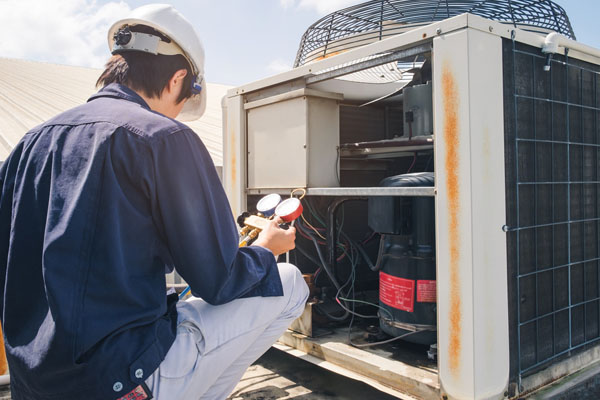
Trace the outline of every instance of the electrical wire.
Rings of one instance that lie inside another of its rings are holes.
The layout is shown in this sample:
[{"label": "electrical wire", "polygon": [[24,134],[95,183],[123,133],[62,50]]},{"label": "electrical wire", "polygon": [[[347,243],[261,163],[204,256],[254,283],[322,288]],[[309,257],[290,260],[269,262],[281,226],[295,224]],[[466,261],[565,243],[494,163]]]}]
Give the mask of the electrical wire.
[{"label": "electrical wire", "polygon": [[[351,266],[351,273],[349,278],[344,284],[340,286],[329,267],[325,261],[318,247],[318,241],[311,232],[302,232],[312,240],[317,250],[324,269],[329,276],[337,291],[335,298],[338,305],[346,312],[341,316],[335,316],[318,307],[317,308],[330,319],[337,321],[343,321],[351,314],[364,318],[380,318],[377,316],[360,314],[355,312],[353,303],[351,310],[345,302],[350,299],[347,298],[350,293],[354,291],[354,284],[356,276],[356,269],[359,256],[365,257],[370,263],[365,251],[347,235],[343,231],[344,214],[342,214],[342,219],[339,224],[338,233],[338,238],[340,235],[345,238],[348,244],[344,245],[340,243],[338,244],[344,253],[335,260],[339,261],[345,257],[349,259]],[[307,201],[307,207],[312,216],[318,221],[322,223],[322,221]],[[340,294],[349,283],[353,283],[345,296],[340,298]],[[301,231],[306,228],[300,222],[299,227]],[[318,230],[311,225],[312,230],[319,235]],[[315,282],[320,272],[319,269],[315,275]],[[306,219],[302,218],[303,222],[310,225]]]},{"label": "electrical wire", "polygon": [[[337,304],[346,312],[341,316],[334,316],[324,310],[319,308],[319,310],[329,318],[336,321],[344,321],[348,316],[350,314],[356,315],[365,318],[378,318],[378,316],[369,316],[357,313],[354,310],[354,305],[351,310],[347,305],[343,303],[350,294],[350,293],[354,291],[354,284],[356,276],[356,269],[358,262],[358,251],[354,247],[350,247],[350,253],[343,247],[344,255],[350,260],[351,266],[351,273],[347,281],[341,287],[336,287],[338,290],[335,297]],[[342,299],[341,301],[339,297],[340,294],[349,283],[352,283],[350,287]]]},{"label": "electrical wire", "polygon": [[[358,253],[360,254],[367,264],[372,271],[378,271],[377,265],[379,265],[378,261],[377,261],[375,265],[372,262],[365,250],[359,242],[356,242],[352,239],[344,232],[340,230],[339,232],[349,244],[351,248],[352,247],[356,247],[358,249]],[[378,254],[378,259],[379,261],[379,252]],[[380,251],[382,250],[380,247]],[[381,248],[381,243],[380,246]]]},{"label": "electrical wire", "polygon": [[424,171],[428,171],[429,167],[430,164],[433,158],[433,152],[432,152],[430,157],[428,161]]},{"label": "electrical wire", "polygon": [[[325,261],[320,250],[318,242],[311,232],[305,232],[313,242],[317,251],[323,268],[319,268],[315,274],[315,282],[322,269],[325,270],[337,290],[335,298],[338,305],[344,310],[344,314],[340,316],[334,316],[318,306],[317,309],[329,318],[335,321],[342,321],[351,316],[348,332],[348,341],[351,346],[358,348],[362,348],[390,343],[407,337],[414,334],[431,330],[433,329],[427,329],[408,332],[402,335],[381,341],[369,343],[359,344],[353,342],[351,337],[352,327],[355,317],[367,319],[378,319],[380,315],[364,315],[355,311],[355,304],[363,304],[375,307],[389,315],[392,320],[394,320],[393,316],[390,311],[374,303],[355,299],[355,291],[356,269],[358,262],[357,258],[360,256],[368,263],[370,270],[377,271],[380,269],[385,245],[385,235],[381,234],[377,260],[374,266],[364,248],[358,243],[353,240],[342,230],[343,226],[343,213],[342,216],[342,221],[339,225],[338,233],[338,237],[342,236],[347,242],[347,246],[341,246],[345,256],[349,259],[351,266],[351,273],[349,278],[341,287],[329,268]],[[306,201],[307,208],[312,216],[325,227],[326,225],[313,208],[310,202]],[[311,225],[303,218],[301,219],[310,226],[314,232],[320,235],[317,228]],[[376,233],[374,232],[361,243],[365,244],[373,238]],[[413,160],[408,172],[414,167],[417,157],[416,151]],[[339,296],[349,284],[351,284],[345,295]],[[350,303],[350,308],[346,303]]]},{"label": "electrical wire", "polygon": [[[390,317],[393,321],[393,316],[390,312],[390,311],[384,308],[377,304],[365,301],[354,299],[349,299],[341,297],[339,297],[340,300],[344,300],[345,301],[359,303],[364,304],[375,307],[381,310],[386,312]],[[365,317],[358,314],[354,315],[360,316],[364,318],[379,318],[379,315],[373,316],[367,316]]]},{"label": "electrical wire", "polygon": [[[352,284],[346,296],[354,291],[354,284],[356,277],[356,267],[358,263],[357,256],[358,258],[358,253],[350,259],[352,260],[351,265],[352,266],[351,273],[349,280],[338,291],[335,298],[337,303],[349,313],[358,316],[362,318],[368,319],[379,318],[379,315],[366,315],[358,313],[354,311],[354,304],[352,304],[352,309],[347,308],[340,300],[345,301],[357,303],[362,303],[377,307],[382,309],[389,313],[390,312],[382,308],[378,305],[360,300],[353,299],[349,299],[345,297],[340,297],[340,292],[351,280]],[[351,252],[353,251],[358,252],[355,248],[351,248]],[[393,320],[393,315],[389,314],[392,318]]]},{"label": "electrical wire", "polygon": [[345,310],[349,313],[365,319],[377,319],[380,317],[377,315],[366,315],[355,312],[355,311],[345,307],[341,302],[340,300],[355,302],[355,300],[350,300],[343,298],[339,297],[335,297],[338,304],[339,305]]},{"label": "electrical wire", "polygon": [[340,156],[341,158],[340,148],[341,147],[337,146],[337,154],[335,162],[334,169],[335,174],[338,185],[342,186],[341,185],[341,181],[340,179],[339,168],[338,168],[341,164]]},{"label": "electrical wire", "polygon": [[323,227],[326,227],[326,223],[324,222],[322,218],[313,208],[310,201],[307,199],[305,202],[310,213]]},{"label": "electrical wire", "polygon": [[404,338],[414,334],[423,332],[428,331],[433,331],[433,329],[423,329],[421,330],[411,331],[401,335],[386,340],[361,344],[358,344],[351,341],[353,340],[349,340],[350,345],[357,348],[361,348],[390,343]]},{"label": "electrical wire", "polygon": [[[341,287],[332,271],[331,270],[327,262],[325,261],[318,243],[315,237],[310,233],[308,234],[314,245],[323,268],[334,285],[339,292]],[[329,318],[336,321],[342,321],[347,318],[349,313],[345,310],[344,314],[341,316],[336,316],[332,315],[324,310],[322,308],[318,307],[320,311],[326,315]]]},{"label": "electrical wire", "polygon": [[355,245],[360,254],[367,264],[369,268],[373,271],[377,271],[379,269],[376,269],[377,265],[374,265],[363,247],[360,243],[355,243]]},{"label": "electrical wire", "polygon": [[414,153],[414,157],[412,163],[406,173],[410,173],[414,166],[415,166],[417,158],[417,154],[419,153],[415,152]]},{"label": "electrical wire", "polygon": [[327,229],[319,227],[315,226],[314,222],[312,226],[316,231],[317,231],[321,233],[322,234],[327,231],[325,230]]},{"label": "electrical wire", "polygon": [[[320,228],[323,230],[327,225],[323,220],[322,216],[315,210],[308,199],[307,199],[305,203],[309,212],[313,218],[317,220],[324,228]],[[343,233],[345,238],[348,238],[342,230],[343,225],[344,221],[344,214],[342,214],[342,220],[339,224],[338,234],[338,238],[340,236],[340,232]],[[341,243],[337,244],[342,248],[346,247],[349,245]],[[336,259],[338,261],[342,260],[345,256],[345,254]],[[370,240],[373,235],[375,235],[374,231],[367,241]],[[320,229],[313,226],[313,230],[318,230]],[[342,213],[344,210],[342,207]]]},{"label": "electrical wire", "polygon": [[[338,237],[342,237],[347,241],[347,245],[338,244],[344,253],[336,259],[339,261],[345,256],[349,259],[351,266],[351,273],[348,279],[341,287],[329,269],[318,247],[319,241],[314,237],[312,232],[304,232],[303,222],[308,224],[316,234],[319,234],[318,229],[308,223],[305,218],[302,218],[303,223],[299,222],[298,227],[304,237],[308,236],[314,243],[324,268],[319,268],[315,274],[315,283],[322,269],[326,271],[337,290],[335,298],[336,302],[345,312],[342,316],[335,316],[318,307],[317,308],[330,319],[337,321],[345,320],[349,314],[367,319],[378,319],[379,315],[367,315],[355,312],[354,303],[361,303],[376,307],[386,312],[393,318],[389,311],[376,304],[348,298],[351,293],[354,293],[356,274],[356,270],[358,263],[358,258],[361,257],[366,261],[370,269],[374,270],[378,264],[373,265],[365,250],[361,245],[350,238],[343,230],[343,223],[345,214],[342,214],[342,219],[339,224],[338,233]],[[325,225],[311,205],[307,200],[307,208],[310,214],[321,224]],[[365,243],[375,236],[375,231],[370,236],[363,241]],[[344,289],[351,284],[346,294],[343,294]],[[378,253],[378,262],[380,257]],[[350,308],[347,303],[351,304]],[[380,249],[382,245],[380,242]]]},{"label": "electrical wire", "polygon": [[374,238],[377,234],[377,232],[373,231],[369,236],[362,241],[361,240],[361,244],[366,244]]},{"label": "electrical wire", "polygon": [[382,262],[384,254],[385,242],[385,236],[384,234],[380,234],[380,241],[379,245],[377,258],[375,264],[370,263],[370,259],[369,258],[368,264],[370,269],[375,272],[380,270],[382,266]]},{"label": "electrical wire", "polygon": [[[298,221],[297,225],[296,223],[297,233],[298,231],[301,235],[303,237],[308,240],[312,240],[312,239],[309,235],[307,228],[306,228]],[[321,245],[326,245],[326,242],[321,241],[317,239],[317,243]]]},{"label": "electrical wire", "polygon": [[[340,290],[336,296],[336,300],[340,306],[346,310],[351,317],[348,329],[348,343],[352,346],[358,348],[362,348],[385,344],[400,340],[414,334],[426,331],[430,331],[434,329],[424,329],[410,332],[388,339],[382,341],[360,344],[353,342],[351,335],[355,316],[367,319],[370,318],[379,318],[379,315],[375,316],[368,316],[355,312],[355,304],[357,303],[377,307],[378,309],[387,313],[391,320],[395,320],[390,311],[376,304],[354,298],[354,282],[356,277],[355,264],[353,264],[351,275],[352,283],[351,287],[348,291],[348,296],[351,292],[353,298],[339,297]],[[381,235],[379,252],[376,266],[379,266],[382,258],[382,248],[383,250],[385,236]],[[346,309],[342,303],[342,301],[351,303],[351,309]],[[351,249],[355,249],[354,245]]]},{"label": "electrical wire", "polygon": [[[297,229],[301,236],[308,240],[313,240],[309,236],[309,232],[307,228],[298,220],[296,225]],[[341,261],[345,256],[345,254],[342,254],[341,256],[337,258],[337,261]],[[317,238],[317,242],[321,245],[325,245],[328,243],[318,240]],[[345,245],[338,243],[338,246],[343,249]],[[317,265],[320,265],[320,262],[316,262]]]},{"label": "electrical wire", "polygon": [[[405,334],[381,341],[368,343],[360,344],[353,342],[351,337],[352,327],[354,321],[354,317],[357,316],[365,318],[364,316],[354,311],[354,303],[362,303],[373,306],[377,307],[381,310],[385,311],[394,321],[394,318],[390,311],[376,304],[360,300],[341,298],[341,296],[339,300],[350,301],[352,305],[352,310],[347,310],[351,314],[351,318],[348,330],[348,343],[352,346],[358,348],[362,348],[385,344],[393,342],[407,337],[414,334],[427,331],[432,331],[435,329],[422,329],[405,333]],[[354,280],[352,286],[352,293],[354,289]],[[375,318],[379,318],[379,314],[378,316]],[[374,318],[372,317],[367,317],[368,318]]]},{"label": "electrical wire", "polygon": [[321,239],[326,240],[326,238],[314,227],[306,220],[303,214],[301,214],[302,221],[318,235]]},{"label": "electrical wire", "polygon": [[318,261],[304,249],[297,245],[296,244],[295,250],[297,250],[306,258],[318,267],[320,268],[321,266],[320,262]]},{"label": "electrical wire", "polygon": [[[351,317],[349,325],[348,334],[348,342],[351,343],[352,343],[351,337],[351,333],[352,327],[354,321],[355,315],[354,313],[351,313]],[[352,297],[355,298],[354,285],[354,280],[353,280],[351,289]],[[353,302],[351,303],[352,307],[352,311],[356,310],[355,309],[355,304],[357,304]],[[350,290],[349,293],[347,294],[350,294]]]}]

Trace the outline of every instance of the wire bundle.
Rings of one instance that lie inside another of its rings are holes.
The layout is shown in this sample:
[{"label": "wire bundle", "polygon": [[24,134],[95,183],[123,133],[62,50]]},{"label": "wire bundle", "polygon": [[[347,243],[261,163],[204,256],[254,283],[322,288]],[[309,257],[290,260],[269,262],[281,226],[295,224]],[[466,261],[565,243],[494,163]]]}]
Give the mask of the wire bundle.
[{"label": "wire bundle", "polygon": [[[343,214],[338,230],[338,236],[345,240],[336,244],[343,253],[336,259],[339,261],[346,257],[351,265],[350,275],[344,284],[340,285],[335,275],[323,256],[320,246],[327,244],[326,239],[321,232],[325,230],[326,225],[321,217],[317,214],[307,198],[305,203],[310,214],[323,228],[317,228],[302,215],[298,221],[296,227],[301,236],[313,242],[319,259],[318,261],[299,246],[295,248],[318,267],[314,275],[316,281],[320,273],[324,270],[336,289],[335,301],[345,312],[341,315],[333,315],[320,307],[316,308],[330,320],[341,322],[351,316],[348,332],[348,341],[352,346],[360,348],[389,343],[417,333],[422,332],[422,330],[413,331],[382,341],[359,344],[353,342],[351,338],[352,327],[355,317],[367,319],[379,319],[381,312],[385,312],[393,322],[394,317],[389,311],[378,304],[356,299],[355,287],[356,275],[356,269],[362,257],[372,271],[378,271],[383,257],[384,243],[384,236],[381,235],[377,259],[375,265],[371,262],[363,246],[373,239],[378,233],[373,232],[361,242],[357,242],[352,239],[342,230],[343,224]],[[380,313],[373,315],[365,315],[355,311],[355,304],[361,304],[377,308]]]}]

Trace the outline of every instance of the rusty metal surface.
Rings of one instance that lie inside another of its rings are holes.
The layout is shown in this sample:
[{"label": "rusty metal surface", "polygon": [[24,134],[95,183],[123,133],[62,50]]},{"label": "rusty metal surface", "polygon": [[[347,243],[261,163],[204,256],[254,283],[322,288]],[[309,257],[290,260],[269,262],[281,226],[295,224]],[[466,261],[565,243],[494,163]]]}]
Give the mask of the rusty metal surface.
[{"label": "rusty metal surface", "polygon": [[6,356],[4,342],[2,328],[0,325],[0,375],[2,375],[7,374],[8,370],[8,366]]},{"label": "rusty metal surface", "polygon": [[489,33],[469,29],[452,33],[434,40],[434,75],[435,155],[437,194],[436,199],[436,216],[438,303],[438,340],[440,381],[445,395],[452,399],[502,397],[508,385],[509,354],[506,244],[506,235],[501,229],[506,220],[504,165],[504,143],[501,39]]},{"label": "rusty metal surface", "polygon": [[443,95],[442,100],[444,107],[444,128],[443,133],[446,146],[445,150],[446,154],[444,167],[447,175],[445,183],[448,196],[448,202],[447,206],[449,223],[450,257],[449,263],[450,273],[450,316],[449,361],[450,369],[454,375],[458,377],[461,349],[462,314],[461,305],[461,296],[459,280],[460,243],[461,237],[459,232],[460,192],[461,184],[458,177],[459,165],[459,136],[458,131],[459,127],[458,114],[459,98],[452,67],[447,60],[443,65],[442,78]]}]

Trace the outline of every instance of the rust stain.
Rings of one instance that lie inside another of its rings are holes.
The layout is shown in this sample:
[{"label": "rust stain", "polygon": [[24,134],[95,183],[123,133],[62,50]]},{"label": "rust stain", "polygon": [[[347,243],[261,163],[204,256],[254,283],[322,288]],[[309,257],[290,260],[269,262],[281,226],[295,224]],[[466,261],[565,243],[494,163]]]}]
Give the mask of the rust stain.
[{"label": "rust stain", "polygon": [[4,341],[3,337],[2,328],[0,325],[0,375],[5,375],[8,371],[8,366],[5,351]]},{"label": "rust stain", "polygon": [[230,134],[230,155],[231,153],[230,162],[230,175],[232,188],[235,188],[235,184],[237,175],[237,167],[236,146],[235,133],[232,127]]},{"label": "rust stain", "polygon": [[338,50],[340,51],[336,51],[329,53],[328,53],[322,56],[317,57],[314,61],[318,61],[332,57],[345,52],[346,50]]},{"label": "rust stain", "polygon": [[459,100],[458,91],[452,69],[447,61],[443,64],[442,75],[442,81],[444,116],[444,140],[446,144],[445,171],[447,175],[446,186],[448,197],[448,212],[450,251],[450,314],[449,319],[450,323],[449,358],[449,369],[454,376],[458,375],[460,366],[462,322],[462,317],[459,274],[460,248],[459,218],[460,204],[460,188],[458,176],[459,162],[459,125],[458,116]]}]

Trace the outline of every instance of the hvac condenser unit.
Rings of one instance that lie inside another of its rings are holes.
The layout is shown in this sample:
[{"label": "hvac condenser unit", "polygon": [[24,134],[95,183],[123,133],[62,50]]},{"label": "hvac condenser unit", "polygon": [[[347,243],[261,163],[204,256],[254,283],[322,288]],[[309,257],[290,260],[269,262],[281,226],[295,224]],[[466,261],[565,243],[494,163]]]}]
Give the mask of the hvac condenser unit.
[{"label": "hvac condenser unit", "polygon": [[224,101],[224,183],[235,213],[253,209],[257,201],[267,193],[288,194],[296,186],[306,189],[303,218],[297,221],[297,247],[288,258],[302,270],[312,290],[304,316],[280,340],[280,348],[293,348],[324,365],[342,371],[391,393],[407,393],[419,398],[486,399],[515,398],[590,364],[600,353],[600,200],[600,51],[578,43],[563,9],[549,0],[443,1],[378,0],[341,10],[318,21],[304,35],[293,70],[230,90]]}]

